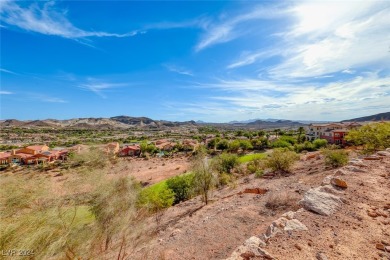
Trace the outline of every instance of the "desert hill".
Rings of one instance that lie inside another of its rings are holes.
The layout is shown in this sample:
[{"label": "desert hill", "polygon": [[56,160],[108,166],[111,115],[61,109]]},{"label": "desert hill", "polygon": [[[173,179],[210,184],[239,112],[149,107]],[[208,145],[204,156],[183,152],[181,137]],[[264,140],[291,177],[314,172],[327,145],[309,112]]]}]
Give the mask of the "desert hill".
[{"label": "desert hill", "polygon": [[351,121],[359,122],[372,121],[379,121],[383,120],[386,121],[390,121],[390,112],[384,112],[386,113],[381,113],[373,115],[363,117],[355,118],[347,120],[343,120],[342,122]]}]

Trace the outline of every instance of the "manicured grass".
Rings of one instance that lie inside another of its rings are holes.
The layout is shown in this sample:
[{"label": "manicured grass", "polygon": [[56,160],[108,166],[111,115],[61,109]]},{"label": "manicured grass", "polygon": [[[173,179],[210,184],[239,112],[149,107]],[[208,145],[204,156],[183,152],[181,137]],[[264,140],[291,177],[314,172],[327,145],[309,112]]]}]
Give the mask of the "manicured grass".
[{"label": "manicured grass", "polygon": [[262,159],[266,157],[267,155],[264,153],[256,153],[254,154],[249,154],[239,157],[239,159],[238,159],[240,163],[244,163],[252,161],[256,159]]}]

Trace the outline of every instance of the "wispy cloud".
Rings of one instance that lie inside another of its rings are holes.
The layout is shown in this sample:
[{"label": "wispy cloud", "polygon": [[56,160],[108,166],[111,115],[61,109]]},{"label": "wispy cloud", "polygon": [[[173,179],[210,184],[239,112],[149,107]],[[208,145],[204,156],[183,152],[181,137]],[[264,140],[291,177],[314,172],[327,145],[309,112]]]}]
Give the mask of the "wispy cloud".
[{"label": "wispy cloud", "polygon": [[5,91],[1,90],[0,93],[0,95],[10,95],[15,93],[9,91]]},{"label": "wispy cloud", "polygon": [[187,69],[185,69],[185,68],[170,64],[164,64],[164,67],[168,70],[172,72],[178,73],[178,74],[190,76],[194,76],[193,72]]},{"label": "wispy cloud", "polygon": [[283,50],[276,48],[272,48],[274,49],[267,50],[263,50],[252,52],[244,52],[242,53],[240,58],[226,67],[229,69],[231,69],[240,67],[250,65],[261,60],[262,60],[281,54]]},{"label": "wispy cloud", "polygon": [[15,26],[24,30],[47,35],[52,35],[72,39],[79,39],[89,37],[128,37],[137,35],[141,31],[133,31],[121,34],[119,33],[113,33],[101,31],[88,31],[77,27],[70,22],[67,17],[67,11],[56,9],[54,1],[42,3],[38,2],[33,3],[26,7],[23,7],[14,1],[9,1],[1,1],[0,6],[0,17],[2,22],[12,26]]},{"label": "wispy cloud", "polygon": [[87,81],[87,83],[85,83],[78,85],[78,87],[85,90],[90,91],[104,99],[108,97],[103,93],[106,91],[110,89],[125,86],[129,84],[123,83],[112,83],[102,82],[98,80],[90,78]]},{"label": "wispy cloud", "polygon": [[234,16],[233,17],[225,18],[223,20],[208,24],[205,33],[195,48],[196,51],[200,51],[204,49],[213,45],[221,43],[228,42],[235,39],[244,34],[250,32],[239,26],[244,24],[249,21],[257,20],[262,19],[271,19],[281,15],[285,12],[281,9],[275,8],[265,8],[261,6],[256,6],[252,11]]},{"label": "wispy cloud", "polygon": [[12,71],[6,69],[0,68],[0,72],[11,74],[16,75],[17,75],[19,74]]},{"label": "wispy cloud", "polygon": [[46,94],[38,93],[27,92],[20,95],[23,96],[23,100],[33,100],[42,102],[53,103],[68,103],[68,101],[61,98],[51,96]]},{"label": "wispy cloud", "polygon": [[345,1],[341,2],[335,1],[308,1],[299,4],[293,8],[291,14],[298,22],[282,35],[283,44],[281,47],[287,50],[284,59],[268,72],[274,77],[287,77],[291,78],[319,76],[336,72],[350,73],[349,68],[357,68],[370,65],[371,69],[390,65],[389,41],[388,26],[390,22],[390,5],[383,1]]},{"label": "wispy cloud", "polygon": [[[369,113],[380,113],[390,105],[390,76],[382,77],[376,73],[367,73],[352,78],[335,82],[325,83],[302,82],[298,84],[280,82],[271,80],[267,81],[254,79],[232,80],[219,80],[215,82],[193,84],[193,87],[209,88],[209,95],[197,103],[193,101],[187,106],[179,107],[179,105],[173,109],[177,112],[192,113],[206,119],[207,111],[217,111],[219,121],[228,121],[232,118],[248,118],[248,115],[259,115],[280,118],[282,114],[284,118],[297,119],[313,119],[314,114],[318,120],[336,120],[356,117],[358,113],[363,114],[367,113],[366,108],[370,107]],[[322,115],[324,110],[331,114]]]}]

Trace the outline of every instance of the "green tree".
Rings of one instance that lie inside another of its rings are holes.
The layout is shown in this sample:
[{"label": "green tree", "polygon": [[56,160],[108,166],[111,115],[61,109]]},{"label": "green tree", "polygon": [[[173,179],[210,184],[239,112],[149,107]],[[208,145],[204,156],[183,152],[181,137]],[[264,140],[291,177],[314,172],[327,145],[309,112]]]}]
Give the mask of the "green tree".
[{"label": "green tree", "polygon": [[209,192],[215,187],[216,183],[216,178],[212,171],[208,162],[207,158],[206,158],[202,156],[197,156],[194,160],[191,168],[194,175],[194,189],[197,194],[201,194],[203,200],[206,205],[208,204],[209,198]]},{"label": "green tree", "polygon": [[376,123],[371,123],[363,126],[357,129],[350,130],[345,139],[349,142],[355,145],[359,145],[363,146],[364,152],[369,153],[382,149],[390,147],[390,122],[380,122]]},{"label": "green tree", "polygon": [[298,128],[298,143],[301,143],[302,140],[301,137],[305,130],[304,127],[302,127],[302,126]]}]

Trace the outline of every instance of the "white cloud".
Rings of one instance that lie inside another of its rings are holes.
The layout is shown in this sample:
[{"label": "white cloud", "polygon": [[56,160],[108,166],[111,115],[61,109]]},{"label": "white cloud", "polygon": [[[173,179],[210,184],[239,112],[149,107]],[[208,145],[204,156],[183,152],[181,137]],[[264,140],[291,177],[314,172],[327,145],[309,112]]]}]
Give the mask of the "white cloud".
[{"label": "white cloud", "polygon": [[6,69],[0,68],[0,72],[8,73],[9,74],[18,75],[18,74],[12,71]]},{"label": "white cloud", "polygon": [[262,50],[254,52],[247,52],[243,53],[239,59],[227,66],[228,69],[231,69],[249,65],[259,61],[259,60],[263,60],[282,53],[282,50],[275,48],[274,49],[263,51],[265,50]]},{"label": "white cloud", "polygon": [[[234,80],[221,80],[217,82],[197,84],[196,87],[208,88],[217,94],[209,95],[205,101],[200,101],[183,108],[177,107],[174,111],[192,113],[196,115],[202,115],[215,110],[221,120],[230,121],[237,118],[246,119],[253,116],[264,118],[271,117],[293,119],[339,120],[353,118],[357,115],[365,115],[383,112],[389,109],[390,99],[390,76],[382,77],[375,73],[367,73],[348,80],[320,84],[314,83],[287,84],[283,82],[273,81],[263,81],[254,79]],[[209,105],[205,104],[206,100],[211,100]]]},{"label": "white cloud", "polygon": [[388,29],[390,22],[390,3],[378,1],[352,1],[338,2],[334,1],[326,2],[319,2],[315,1],[300,4],[293,8],[293,13],[298,21],[290,30],[282,35],[284,42],[284,49],[289,50],[285,54],[285,59],[268,72],[274,77],[287,77],[291,78],[320,76],[326,74],[345,71],[349,68],[358,68],[366,66],[376,68],[390,65],[390,53],[388,52],[390,36]]},{"label": "white cloud", "polygon": [[194,76],[193,72],[187,69],[170,64],[166,64],[164,65],[169,71],[184,75],[190,76]]},{"label": "white cloud", "polygon": [[87,83],[82,84],[78,85],[78,87],[85,90],[90,91],[94,93],[102,98],[107,98],[104,92],[110,89],[123,86],[124,86],[128,85],[124,83],[113,83],[101,82],[95,79],[91,78],[89,78],[88,80],[87,78]]},{"label": "white cloud", "polygon": [[255,20],[264,19],[271,19],[281,15],[284,11],[277,9],[273,9],[261,7],[257,6],[251,11],[247,13],[242,14],[217,22],[213,24],[207,24],[206,31],[197,45],[196,44],[195,50],[198,51],[216,44],[227,42],[235,39],[243,34],[248,33],[242,28],[237,28],[246,22]]},{"label": "white cloud", "polygon": [[122,34],[99,31],[87,31],[74,26],[68,19],[64,10],[59,10],[55,8],[55,2],[53,1],[42,4],[38,2],[32,3],[27,7],[23,7],[17,4],[17,2],[11,1],[0,1],[0,17],[2,22],[10,25],[18,27],[24,30],[49,35],[53,35],[71,39],[78,39],[88,37],[131,37],[141,32],[135,31]]},{"label": "white cloud", "polygon": [[0,95],[10,95],[15,93],[9,91],[5,91],[1,90],[0,93]]}]

